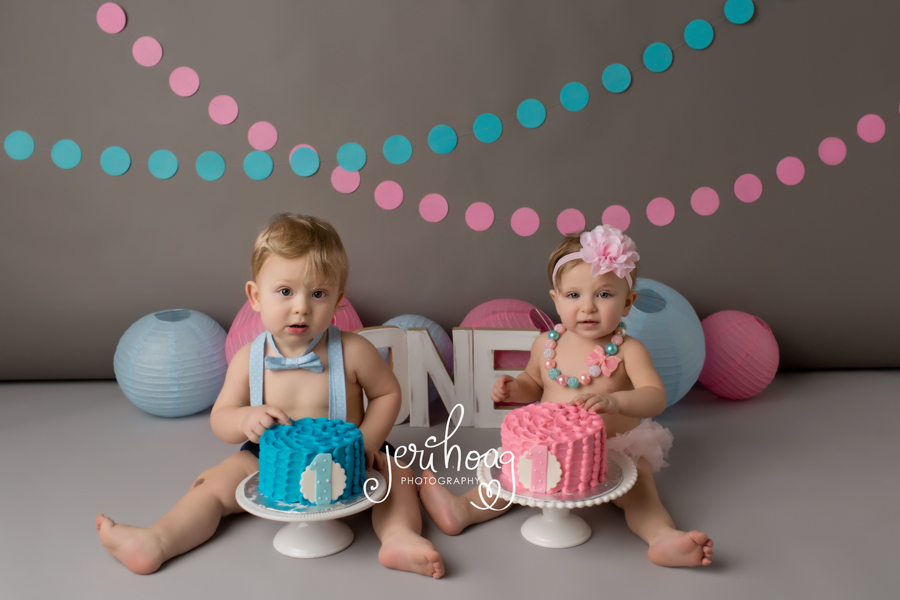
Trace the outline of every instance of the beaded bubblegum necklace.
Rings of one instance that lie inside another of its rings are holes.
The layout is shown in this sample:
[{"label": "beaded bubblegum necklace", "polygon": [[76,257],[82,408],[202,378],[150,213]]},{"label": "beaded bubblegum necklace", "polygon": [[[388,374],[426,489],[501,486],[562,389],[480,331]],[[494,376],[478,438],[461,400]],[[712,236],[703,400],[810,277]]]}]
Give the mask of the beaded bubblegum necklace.
[{"label": "beaded bubblegum necklace", "polygon": [[544,365],[548,372],[548,376],[562,386],[566,386],[575,389],[582,385],[589,385],[594,377],[602,375],[610,377],[622,359],[615,356],[618,352],[618,347],[623,343],[626,332],[625,323],[620,321],[609,343],[604,347],[598,344],[591,352],[585,362],[589,367],[588,371],[577,377],[564,375],[557,367],[557,363],[554,359],[557,342],[566,329],[562,324],[557,324],[548,334],[543,355],[545,359]]}]

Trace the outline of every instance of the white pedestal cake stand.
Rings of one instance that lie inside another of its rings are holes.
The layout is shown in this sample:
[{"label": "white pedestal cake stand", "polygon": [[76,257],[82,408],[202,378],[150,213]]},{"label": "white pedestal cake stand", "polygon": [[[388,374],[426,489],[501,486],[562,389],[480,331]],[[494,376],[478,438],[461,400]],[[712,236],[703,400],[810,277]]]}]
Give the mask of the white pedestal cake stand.
[{"label": "white pedestal cake stand", "polygon": [[[580,517],[570,513],[571,509],[591,506],[611,501],[622,496],[632,488],[637,478],[637,470],[633,460],[618,451],[608,450],[607,459],[608,468],[605,481],[592,489],[583,492],[547,494],[530,492],[517,486],[516,493],[512,493],[512,484],[502,472],[500,466],[491,467],[487,465],[486,458],[491,455],[495,459],[503,451],[498,447],[495,452],[488,452],[480,461],[476,472],[480,484],[490,485],[493,480],[499,482],[499,499],[494,506],[498,508],[507,506],[508,502],[541,508],[542,514],[532,516],[523,523],[521,530],[523,537],[533,544],[548,548],[569,548],[585,543],[591,536],[590,526]],[[497,490],[497,483],[491,489]]]},{"label": "white pedestal cake stand", "polygon": [[[277,533],[273,542],[275,549],[282,554],[295,558],[317,558],[331,555],[342,551],[352,543],[354,536],[352,530],[338,519],[355,514],[370,507],[386,495],[387,485],[382,475],[376,471],[366,471],[368,497],[362,493],[326,506],[307,506],[285,503],[262,495],[258,489],[258,472],[249,476],[240,483],[236,490],[236,498],[240,506],[251,514],[270,520],[288,522]],[[368,481],[375,479],[374,485]]]}]

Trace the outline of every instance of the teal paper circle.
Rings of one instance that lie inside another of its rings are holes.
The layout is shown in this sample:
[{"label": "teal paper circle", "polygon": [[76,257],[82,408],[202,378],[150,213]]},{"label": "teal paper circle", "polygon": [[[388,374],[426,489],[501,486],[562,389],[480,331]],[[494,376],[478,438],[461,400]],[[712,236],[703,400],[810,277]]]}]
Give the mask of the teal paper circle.
[{"label": "teal paper circle", "polygon": [[413,148],[410,142],[406,137],[399,135],[393,135],[386,140],[383,145],[383,153],[387,161],[398,166],[405,163],[412,157]]},{"label": "teal paper circle", "polygon": [[684,38],[687,45],[691,48],[697,50],[701,50],[706,48],[712,43],[714,36],[714,31],[712,25],[706,21],[701,19],[697,19],[689,23],[686,27],[684,33]]},{"label": "teal paper circle", "polygon": [[28,158],[33,154],[35,146],[33,138],[27,132],[19,130],[11,133],[5,138],[4,146],[6,153],[12,158],[16,160],[24,160]]},{"label": "teal paper circle", "polygon": [[477,117],[473,125],[473,133],[478,140],[484,143],[492,143],[501,137],[503,127],[502,122],[499,117],[491,113],[485,113]]},{"label": "teal paper circle", "polygon": [[129,153],[123,148],[116,146],[107,148],[101,155],[100,160],[101,167],[103,171],[112,176],[121,176],[129,170],[132,162]]},{"label": "teal paper circle", "polygon": [[628,89],[631,83],[632,78],[630,70],[622,64],[617,63],[607,66],[602,75],[602,83],[607,90],[613,93],[621,93]]},{"label": "teal paper circle", "polygon": [[207,181],[215,181],[219,179],[224,175],[226,168],[225,160],[221,155],[213,151],[207,151],[199,155],[196,161],[195,166],[198,175],[203,179]]},{"label": "teal paper circle", "polygon": [[560,93],[560,100],[564,108],[573,112],[582,110],[588,104],[589,98],[589,91],[584,85],[578,82],[571,82],[563,87]]},{"label": "teal paper circle", "polygon": [[724,9],[725,15],[728,20],[735,24],[743,24],[748,22],[752,17],[755,11],[755,8],[752,0],[727,0]]},{"label": "teal paper circle", "polygon": [[54,145],[51,151],[51,157],[54,163],[59,167],[63,169],[72,169],[80,163],[82,156],[81,150],[76,142],[67,140],[61,140]]},{"label": "teal paper circle", "polygon": [[272,173],[274,164],[272,159],[266,152],[257,150],[249,153],[244,160],[243,166],[246,174],[252,179],[258,181],[266,179]]},{"label": "teal paper circle", "polygon": [[168,180],[175,175],[178,169],[178,161],[176,156],[172,152],[162,149],[152,153],[148,161],[148,168],[152,175],[159,179]]},{"label": "teal paper circle", "polygon": [[428,139],[428,144],[433,151],[438,154],[447,154],[455,149],[458,140],[456,132],[450,127],[446,125],[437,125],[429,132]]},{"label": "teal paper circle", "polygon": [[320,166],[320,160],[318,154],[310,148],[303,147],[295,150],[290,158],[290,164],[293,171],[298,175],[304,177],[308,177],[316,173]]},{"label": "teal paper circle", "polygon": [[648,70],[655,73],[663,72],[669,68],[673,61],[673,53],[670,47],[665,44],[660,42],[656,42],[648,46],[645,50],[643,56],[643,61]]},{"label": "teal paper circle", "polygon": [[337,162],[345,171],[354,172],[361,170],[366,163],[367,156],[363,147],[356,143],[350,143],[343,144],[337,153]]},{"label": "teal paper circle", "polygon": [[528,99],[519,104],[517,111],[517,118],[524,127],[533,129],[542,125],[546,118],[546,109],[542,103],[535,99]]}]

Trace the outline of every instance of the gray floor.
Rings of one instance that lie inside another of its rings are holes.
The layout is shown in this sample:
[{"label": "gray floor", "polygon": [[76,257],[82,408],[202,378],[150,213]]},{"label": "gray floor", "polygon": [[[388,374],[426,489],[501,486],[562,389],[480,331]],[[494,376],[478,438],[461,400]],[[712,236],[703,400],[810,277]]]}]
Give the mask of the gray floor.
[{"label": "gray floor", "polygon": [[[579,510],[595,532],[587,543],[574,549],[548,550],[529,545],[519,534],[519,526],[537,509],[516,508],[503,517],[471,529],[457,537],[445,536],[426,520],[425,533],[442,552],[449,572],[443,581],[386,570],[377,563],[377,544],[367,512],[347,519],[357,538],[350,548],[334,556],[309,561],[285,558],[271,547],[280,524],[245,515],[229,518],[211,541],[148,576],[135,576],[105,554],[92,524],[99,510],[130,525],[149,525],[180,497],[200,471],[228,456],[234,449],[213,437],[206,414],[175,420],[152,417],[131,406],[113,382],[0,384],[0,479],[3,491],[0,518],[0,595],[4,598],[245,598],[262,593],[272,598],[396,598],[577,597],[602,590],[604,597],[753,599],[794,595],[803,598],[896,598],[900,580],[895,549],[900,532],[895,506],[900,495],[899,371],[782,373],[763,395],[741,404],[718,400],[700,387],[658,419],[677,436],[668,467],[657,478],[665,503],[680,527],[703,529],[717,542],[714,567],[688,570],[658,568],[648,562],[644,544],[627,530],[621,514],[611,505]],[[498,430],[461,429],[452,440],[466,449],[486,449],[499,442]],[[389,438],[397,445],[443,433],[441,424],[429,430],[398,426]]]}]

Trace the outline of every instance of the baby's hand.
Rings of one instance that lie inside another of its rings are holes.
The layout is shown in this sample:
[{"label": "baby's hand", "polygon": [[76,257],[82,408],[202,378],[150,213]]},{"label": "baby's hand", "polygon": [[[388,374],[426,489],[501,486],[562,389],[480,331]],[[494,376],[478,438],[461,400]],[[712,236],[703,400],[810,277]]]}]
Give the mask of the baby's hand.
[{"label": "baby's hand", "polygon": [[375,470],[381,471],[386,465],[387,458],[384,453],[379,450],[371,450],[367,448],[365,451],[366,465],[366,470],[372,469],[374,465]]},{"label": "baby's hand", "polygon": [[576,396],[569,404],[572,405],[581,406],[583,409],[602,414],[616,414],[620,412],[620,406],[618,400],[614,397],[610,395],[590,395],[589,394]]},{"label": "baby's hand", "polygon": [[241,425],[241,430],[243,434],[247,436],[248,440],[258,444],[262,435],[277,422],[284,425],[290,425],[291,421],[285,412],[280,409],[266,405],[261,405],[252,408],[248,411],[242,420]]},{"label": "baby's hand", "polygon": [[514,378],[508,375],[501,375],[495,382],[491,392],[491,399],[495,402],[504,402],[509,400],[512,392],[514,392],[518,384]]}]

